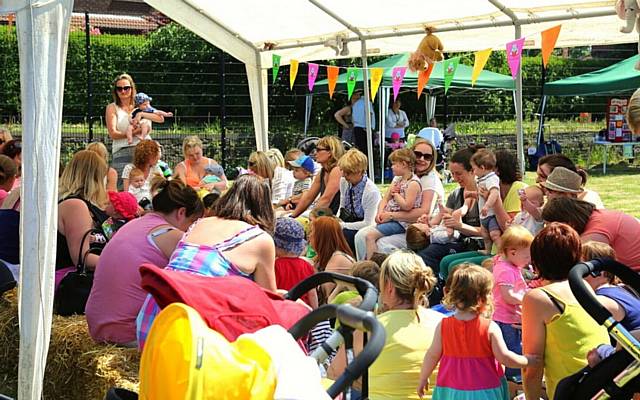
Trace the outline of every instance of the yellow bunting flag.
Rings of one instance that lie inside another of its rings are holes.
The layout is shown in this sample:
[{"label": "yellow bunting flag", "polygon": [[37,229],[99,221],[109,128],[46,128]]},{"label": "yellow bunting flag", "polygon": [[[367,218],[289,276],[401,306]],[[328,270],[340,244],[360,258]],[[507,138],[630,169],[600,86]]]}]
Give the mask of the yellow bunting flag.
[{"label": "yellow bunting flag", "polygon": [[291,59],[290,64],[290,89],[292,90],[297,74],[298,70],[299,62],[296,60]]},{"label": "yellow bunting flag", "polygon": [[371,68],[370,70],[371,78],[370,76],[371,82],[371,94],[370,92],[372,102],[376,100],[375,99],[379,86],[381,82],[384,70],[383,68]]},{"label": "yellow bunting flag", "polygon": [[561,29],[561,25],[556,26],[546,30],[541,33],[542,40],[541,41],[541,50],[543,62],[544,67],[546,68],[551,54],[552,53],[558,38]]},{"label": "yellow bunting flag", "polygon": [[339,72],[339,68],[335,66],[327,66],[328,84],[329,93],[331,99],[333,95],[337,81],[338,76]]},{"label": "yellow bunting flag", "polygon": [[473,87],[477,79],[484,68],[493,49],[489,48],[487,49],[475,52],[475,59],[472,74],[471,81]]},{"label": "yellow bunting flag", "polygon": [[431,74],[433,70],[435,64],[430,63],[426,63],[428,64],[428,68],[424,70],[419,72],[418,78],[417,91],[417,95],[418,99],[419,99],[424,88],[424,87],[428,82]]}]

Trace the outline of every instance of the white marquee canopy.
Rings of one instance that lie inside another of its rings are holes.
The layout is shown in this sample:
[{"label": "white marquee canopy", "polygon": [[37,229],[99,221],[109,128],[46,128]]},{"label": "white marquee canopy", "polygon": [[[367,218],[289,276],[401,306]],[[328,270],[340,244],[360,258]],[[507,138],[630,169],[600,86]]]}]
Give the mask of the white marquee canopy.
[{"label": "white marquee canopy", "polygon": [[[424,35],[424,26],[433,26],[444,44],[445,51],[470,51],[491,48],[502,51],[508,41],[526,36],[525,48],[537,48],[541,46],[539,32],[561,23],[564,25],[556,47],[620,43],[638,41],[638,35],[620,33],[619,28],[622,24],[614,13],[614,0],[456,0],[449,1],[401,0],[294,0],[290,1],[268,0],[237,0],[222,3],[205,0],[144,0],[149,4],[214,45],[245,63],[251,98],[257,149],[262,150],[268,149],[267,74],[274,53],[282,56],[281,65],[287,65],[291,59],[303,61],[332,59],[349,56],[354,57],[357,44],[351,44],[351,51],[336,51],[328,46],[329,42],[359,44],[364,68],[367,55],[386,55],[414,50]],[[516,81],[515,102],[518,156],[523,167],[524,163],[522,144],[522,103],[521,76],[519,72]],[[367,120],[369,165],[370,174],[373,169],[370,121]],[[365,69],[364,90],[368,93],[368,75]]]}]

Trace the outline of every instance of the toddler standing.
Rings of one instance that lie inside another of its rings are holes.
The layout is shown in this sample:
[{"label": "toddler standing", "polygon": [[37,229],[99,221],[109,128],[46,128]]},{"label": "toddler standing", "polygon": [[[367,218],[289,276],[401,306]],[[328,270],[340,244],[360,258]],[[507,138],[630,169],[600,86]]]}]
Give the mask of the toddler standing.
[{"label": "toddler standing", "polygon": [[486,200],[483,195],[478,195],[478,207],[480,211],[482,234],[485,244],[485,252],[490,253],[493,243],[499,244],[501,234],[501,230],[495,215],[493,208],[500,197],[500,181],[494,170],[496,166],[496,157],[490,150],[484,149],[479,149],[472,157],[470,161],[474,174],[477,178],[478,191],[485,190],[488,194]]},{"label": "toddler standing", "polygon": [[[508,228],[502,236],[498,254],[495,259],[492,272],[494,284],[492,291],[494,302],[494,308],[493,319],[499,327],[508,349],[516,354],[522,354],[522,342],[521,319],[521,307],[523,298],[527,290],[527,285],[521,271],[528,266],[531,260],[530,251],[530,246],[534,236],[524,227],[517,225]],[[521,382],[521,373],[519,369],[507,368],[505,372],[507,379],[516,382]]]},{"label": "toddler standing", "polygon": [[406,228],[409,224],[405,222],[395,220],[393,213],[399,211],[408,211],[420,207],[422,198],[421,193],[422,187],[419,179],[414,173],[416,158],[412,150],[408,148],[393,151],[389,157],[392,164],[392,169],[394,178],[387,192],[378,207],[376,218],[377,225],[375,229],[371,229],[366,235],[366,242],[367,254],[366,259],[370,259],[373,254],[377,251],[376,241],[385,236],[389,236],[406,232]]},{"label": "toddler standing", "polygon": [[508,389],[501,364],[514,368],[522,368],[541,363],[538,356],[522,356],[508,350],[499,327],[496,323],[482,316],[486,312],[491,308],[492,277],[490,272],[479,265],[460,265],[453,273],[445,291],[444,304],[455,309],[454,315],[443,319],[436,328],[433,342],[424,359],[417,391],[421,399],[429,386],[428,378],[439,363],[439,370],[433,395],[433,399],[466,399],[475,398],[508,400]]}]

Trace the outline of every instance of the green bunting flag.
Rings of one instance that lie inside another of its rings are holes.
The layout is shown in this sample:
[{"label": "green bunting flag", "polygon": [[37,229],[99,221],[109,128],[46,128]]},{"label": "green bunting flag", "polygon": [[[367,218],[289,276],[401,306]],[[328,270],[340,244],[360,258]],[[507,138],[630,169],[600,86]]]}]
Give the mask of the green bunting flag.
[{"label": "green bunting flag", "polygon": [[280,65],[281,56],[273,53],[272,58],[272,82],[274,85],[278,74],[278,73]]},{"label": "green bunting flag", "polygon": [[349,67],[347,71],[347,78],[348,98],[350,99],[354,90],[356,84],[358,68],[353,67]]},{"label": "green bunting flag", "polygon": [[460,61],[460,57],[454,57],[456,58],[447,59],[443,61],[444,81],[445,94],[446,94],[455,74]]}]

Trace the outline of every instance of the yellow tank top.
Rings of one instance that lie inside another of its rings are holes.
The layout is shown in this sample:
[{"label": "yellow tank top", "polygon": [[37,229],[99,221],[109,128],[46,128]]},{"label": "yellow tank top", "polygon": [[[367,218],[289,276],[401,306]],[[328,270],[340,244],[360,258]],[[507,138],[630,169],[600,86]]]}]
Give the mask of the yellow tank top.
[{"label": "yellow tank top", "polygon": [[[378,319],[384,327],[386,334],[386,343],[381,353],[369,370],[369,399],[374,400],[411,399],[419,400],[416,391],[423,359],[433,340],[436,326],[444,315],[431,310],[420,307],[416,310],[391,310],[379,315]],[[430,378],[429,391],[423,399],[427,400],[431,399],[432,390],[435,385],[437,373],[437,368]]]},{"label": "yellow tank top", "polygon": [[586,356],[589,350],[603,343],[609,343],[607,331],[603,326],[597,324],[590,316],[576,301],[568,302],[546,288],[540,288],[549,296],[564,305],[564,312],[556,314],[546,326],[546,335],[544,361],[544,373],[548,397],[553,399],[556,387],[560,380],[578,371],[587,365]]}]

